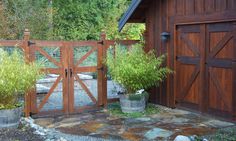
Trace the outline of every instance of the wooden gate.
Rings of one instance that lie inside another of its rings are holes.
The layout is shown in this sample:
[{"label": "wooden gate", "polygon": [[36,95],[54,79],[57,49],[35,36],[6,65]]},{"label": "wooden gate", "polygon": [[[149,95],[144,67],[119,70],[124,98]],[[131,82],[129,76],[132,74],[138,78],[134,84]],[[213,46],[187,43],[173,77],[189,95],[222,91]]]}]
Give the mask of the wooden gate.
[{"label": "wooden gate", "polygon": [[105,73],[103,71],[103,47],[102,42],[98,41],[81,41],[77,42],[57,41],[40,41],[36,40],[34,41],[28,41],[27,47],[25,47],[29,49],[29,60],[38,62],[43,64],[43,70],[42,70],[45,74],[44,78],[38,80],[35,91],[34,89],[28,94],[26,102],[27,102],[27,112],[33,114],[37,114],[37,116],[49,114],[68,114],[80,112],[84,110],[96,108],[103,105],[106,98],[103,94],[103,87],[100,86],[103,81]]},{"label": "wooden gate", "polygon": [[101,41],[51,41],[29,40],[29,34],[27,31],[24,38],[23,45],[27,61],[35,61],[44,65],[42,70],[46,75],[38,81],[35,89],[29,92],[25,99],[26,103],[25,111],[27,116],[31,114],[37,116],[65,114],[71,114],[81,112],[85,110],[91,110],[99,108],[101,106],[105,106],[110,101],[117,100],[115,99],[107,99],[107,89],[106,68],[103,63],[108,48],[116,44],[122,44],[126,46],[129,46],[138,42],[139,41],[127,40],[116,41],[110,40],[106,40],[105,34],[101,34]]},{"label": "wooden gate", "polygon": [[204,112],[213,113],[217,115],[229,116],[231,117],[236,115],[236,89],[235,91],[236,85],[235,59],[236,57],[236,33],[235,22],[230,22],[226,23],[219,23],[187,25],[180,25],[176,27],[176,31],[175,56],[176,57],[175,64],[175,69],[176,73],[175,80],[175,93],[177,105],[197,110]]}]

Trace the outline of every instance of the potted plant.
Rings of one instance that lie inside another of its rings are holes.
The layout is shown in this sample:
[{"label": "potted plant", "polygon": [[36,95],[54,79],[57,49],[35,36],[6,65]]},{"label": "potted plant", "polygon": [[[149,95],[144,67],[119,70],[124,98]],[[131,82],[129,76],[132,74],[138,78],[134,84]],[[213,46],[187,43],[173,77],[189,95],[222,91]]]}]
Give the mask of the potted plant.
[{"label": "potted plant", "polygon": [[19,123],[20,118],[22,114],[22,109],[23,103],[18,99],[21,97],[29,90],[35,86],[36,81],[41,75],[40,70],[40,66],[35,63],[25,63],[23,56],[19,52],[19,51],[20,50],[9,53],[3,50],[0,50],[0,128],[2,128],[17,127]]},{"label": "potted plant", "polygon": [[136,112],[140,112],[144,111],[148,97],[148,92],[144,91],[153,86],[157,86],[166,78],[168,74],[172,72],[169,68],[161,66],[165,59],[165,55],[161,55],[161,56],[157,58],[153,50],[147,53],[143,49],[141,44],[137,44],[132,46],[129,51],[128,51],[118,44],[115,48],[115,55],[111,53],[108,53],[107,58],[105,62],[108,67],[109,72],[112,79],[119,84],[125,89],[124,94],[120,95],[120,103],[122,112],[129,113]]}]

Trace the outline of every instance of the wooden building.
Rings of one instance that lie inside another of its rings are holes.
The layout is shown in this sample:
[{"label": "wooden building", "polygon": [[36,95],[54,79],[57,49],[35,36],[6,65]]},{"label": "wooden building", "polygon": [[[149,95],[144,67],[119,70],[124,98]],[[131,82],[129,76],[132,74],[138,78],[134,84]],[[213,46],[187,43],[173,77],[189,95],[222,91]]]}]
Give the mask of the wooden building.
[{"label": "wooden building", "polygon": [[129,8],[119,22],[119,30],[121,30],[126,23],[146,23],[146,29],[145,37],[146,43],[145,50],[156,49],[157,55],[167,53],[167,60],[166,64],[175,71],[175,74],[169,76],[166,82],[161,86],[153,91],[151,97],[151,101],[171,107],[183,107],[207,114],[221,116],[236,120],[236,0],[133,0]]}]

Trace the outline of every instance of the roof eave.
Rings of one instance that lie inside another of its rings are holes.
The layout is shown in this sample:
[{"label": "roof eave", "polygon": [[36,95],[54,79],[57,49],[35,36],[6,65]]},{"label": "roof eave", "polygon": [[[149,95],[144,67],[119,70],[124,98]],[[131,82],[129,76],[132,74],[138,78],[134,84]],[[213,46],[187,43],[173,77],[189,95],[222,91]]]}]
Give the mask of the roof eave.
[{"label": "roof eave", "polygon": [[125,14],[124,14],[119,22],[119,27],[118,28],[119,32],[122,30],[125,25],[132,15],[133,13],[137,8],[142,1],[143,0],[133,0],[131,4]]}]

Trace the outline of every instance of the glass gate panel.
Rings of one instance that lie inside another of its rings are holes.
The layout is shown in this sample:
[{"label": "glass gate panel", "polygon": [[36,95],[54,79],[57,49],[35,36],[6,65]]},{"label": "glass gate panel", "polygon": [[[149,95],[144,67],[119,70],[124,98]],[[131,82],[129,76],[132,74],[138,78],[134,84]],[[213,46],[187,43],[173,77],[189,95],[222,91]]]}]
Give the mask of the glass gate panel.
[{"label": "glass gate panel", "polygon": [[36,91],[34,96],[35,98],[34,104],[36,112],[36,113],[41,112],[56,110],[63,110],[63,89],[64,73],[63,75],[62,52],[61,47],[53,46],[45,46],[41,47],[37,46],[37,42],[36,41],[36,45],[31,47],[35,48],[34,49],[34,53],[33,53],[35,61],[40,64],[41,64],[43,69],[42,70],[44,73],[43,77],[38,80],[37,79],[36,87],[35,91]]},{"label": "glass gate panel", "polygon": [[74,109],[79,109],[83,107],[89,106],[93,106],[97,104],[98,97],[98,93],[97,66],[97,55],[97,46],[75,46],[77,47],[73,47],[73,71],[74,69],[73,76],[73,86],[73,98],[74,106],[73,104]]},{"label": "glass gate panel", "polygon": [[92,105],[96,104],[98,98],[97,91],[97,82],[96,73],[85,72],[83,73],[79,73],[75,74],[79,77],[75,78],[74,87],[74,105],[76,108],[84,106],[94,106]]},{"label": "glass gate panel", "polygon": [[[46,111],[59,109],[63,109],[63,97],[62,93],[63,93],[62,79],[58,77],[60,76],[58,74],[54,74],[51,73],[47,74],[42,78],[37,81],[36,88],[37,103],[37,107],[41,109],[41,104],[42,106],[42,110],[40,111]],[[46,100],[47,100],[45,104],[43,106],[42,103]],[[53,91],[49,96],[49,94],[50,90]]]}]

